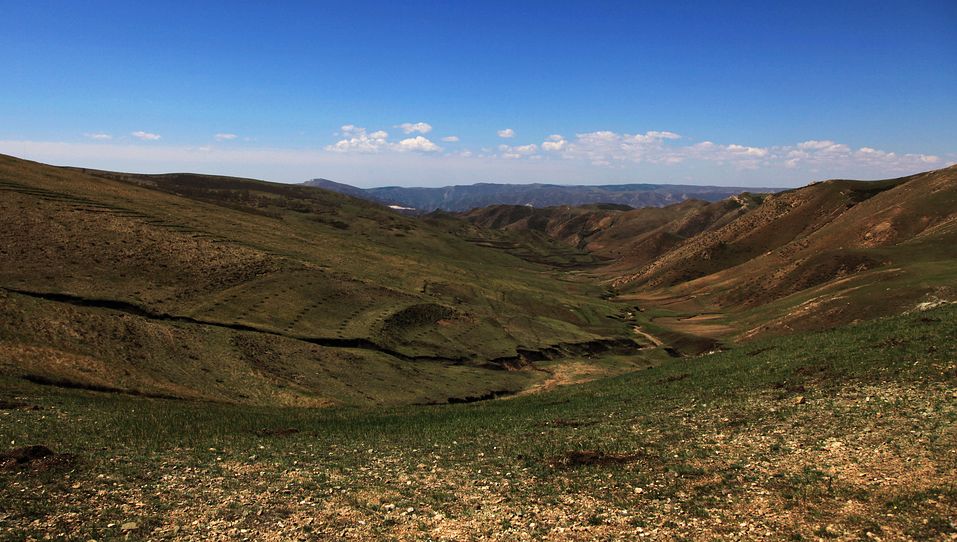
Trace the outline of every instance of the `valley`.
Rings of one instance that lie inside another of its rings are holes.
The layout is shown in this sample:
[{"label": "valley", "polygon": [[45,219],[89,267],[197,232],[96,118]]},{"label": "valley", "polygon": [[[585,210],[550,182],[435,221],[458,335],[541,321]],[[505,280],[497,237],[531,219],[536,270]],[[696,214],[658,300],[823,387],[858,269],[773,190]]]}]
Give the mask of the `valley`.
[{"label": "valley", "polygon": [[458,213],[400,214],[380,204],[313,187],[188,173],[149,175],[52,166],[0,155],[0,443],[0,539],[158,540],[395,540],[793,539],[943,540],[954,534],[957,371],[957,166],[887,181],[827,181],[775,194],[741,193],[713,201],[689,199],[663,207],[494,205]]}]

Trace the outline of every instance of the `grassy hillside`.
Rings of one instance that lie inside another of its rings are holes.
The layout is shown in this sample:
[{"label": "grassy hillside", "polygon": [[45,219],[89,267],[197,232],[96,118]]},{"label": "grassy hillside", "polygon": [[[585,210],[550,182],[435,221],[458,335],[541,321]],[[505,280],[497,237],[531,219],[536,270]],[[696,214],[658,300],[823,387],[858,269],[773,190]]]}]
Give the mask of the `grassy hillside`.
[{"label": "grassy hillside", "polygon": [[0,441],[10,446],[45,445],[55,454],[23,460],[7,459],[0,471],[0,538],[15,540],[69,537],[80,540],[344,539],[349,540],[617,540],[646,538],[664,540],[945,540],[957,533],[953,515],[957,507],[957,396],[957,308],[950,306],[827,332],[760,340],[729,352],[680,360],[631,374],[499,401],[426,407],[304,409],[210,404],[52,388],[5,377]]},{"label": "grassy hillside", "polygon": [[623,210],[591,207],[534,209],[499,207],[471,211],[464,216],[477,225],[519,235],[534,231],[589,252],[598,262],[589,271],[620,294],[615,300],[631,304],[636,325],[686,352],[705,351],[717,347],[719,341],[747,340],[762,335],[832,327],[882,315],[899,314],[921,304],[957,299],[957,166],[907,177],[880,181],[833,180],[767,196],[745,194],[710,204],[692,201],[659,209]]},{"label": "grassy hillside", "polygon": [[[957,196],[957,167],[880,182],[829,181],[769,198],[772,209],[758,210],[705,237],[693,240],[642,271],[637,282],[626,287],[643,291],[628,298],[668,308],[684,319],[710,312],[723,312],[721,334],[747,339],[761,334],[825,328],[887,314],[900,314],[921,304],[957,300]],[[669,322],[691,332],[702,331],[701,322]],[[656,281],[669,286],[650,293],[648,285]],[[680,270],[689,279],[682,282],[669,281]],[[784,214],[768,220],[769,211],[781,207]],[[794,216],[803,216],[804,230],[794,226]]]},{"label": "grassy hillside", "polygon": [[0,349],[4,353],[0,374],[59,386],[110,389],[129,393],[257,403],[298,404],[428,402],[517,391],[545,378],[541,372],[525,368],[530,361],[638,349],[628,328],[614,317],[620,308],[600,298],[604,288],[530,261],[462,239],[433,223],[405,217],[372,203],[314,188],[191,174],[136,175],[53,167],[0,156]]},{"label": "grassy hillside", "polygon": [[539,233],[564,244],[584,250],[606,263],[602,272],[609,275],[619,269],[630,269],[649,263],[686,239],[725,224],[756,206],[762,199],[758,196],[743,194],[729,199],[713,203],[697,200],[690,200],[660,208],[652,207],[633,209],[616,205],[594,205],[575,207],[568,206],[539,208],[501,205],[472,210],[461,215],[470,222],[482,228],[507,231],[516,234]]},{"label": "grassy hillside", "polygon": [[58,168],[0,156],[0,443],[0,539],[157,540],[312,539],[489,540],[942,539],[956,535],[957,317],[957,192],[954,168],[880,183],[828,182],[765,198],[749,195],[711,204],[692,201],[663,209],[502,207],[474,212],[470,222],[443,213],[412,219],[359,199],[302,186],[187,174],[141,175]]}]

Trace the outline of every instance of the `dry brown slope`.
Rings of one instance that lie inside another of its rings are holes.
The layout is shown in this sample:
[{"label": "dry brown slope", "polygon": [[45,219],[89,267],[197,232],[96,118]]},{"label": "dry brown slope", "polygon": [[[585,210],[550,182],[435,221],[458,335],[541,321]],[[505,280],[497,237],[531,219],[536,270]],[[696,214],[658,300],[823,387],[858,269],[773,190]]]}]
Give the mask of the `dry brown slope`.
[{"label": "dry brown slope", "polygon": [[618,276],[648,264],[673,249],[681,245],[688,239],[719,228],[745,214],[760,204],[763,196],[750,194],[743,194],[723,200],[688,208],[670,220],[651,230],[632,235],[632,229],[627,226],[609,229],[596,238],[596,242],[606,249],[611,260],[604,271],[605,275]]},{"label": "dry brown slope", "polygon": [[815,184],[802,188],[768,196],[760,206],[718,229],[693,237],[636,272],[621,277],[614,282],[617,288],[629,289],[670,286],[696,279],[743,263],[805,237],[829,223],[850,208],[873,195],[905,181],[894,180],[880,183],[867,183],[851,181],[831,181]]},{"label": "dry brown slope", "polygon": [[[875,184],[872,196],[851,206],[828,222],[791,241],[748,260],[683,286],[678,290],[707,289],[709,284],[720,284],[721,293],[714,298],[723,306],[746,306],[764,303],[819,285],[883,267],[905,267],[914,262],[938,257],[948,259],[954,257],[953,233],[949,227],[957,218],[957,168],[948,168]],[[842,198],[854,198],[860,191],[860,185],[840,180],[821,183],[826,190],[840,189]],[[912,248],[918,242],[927,248],[915,252]]]},{"label": "dry brown slope", "polygon": [[761,200],[760,196],[744,194],[713,203],[691,200],[660,208],[623,209],[613,205],[536,208],[520,206],[494,206],[473,210],[462,216],[479,227],[503,230],[515,233],[536,232],[571,246],[586,250],[606,262],[604,273],[617,274],[642,266],[668,251],[688,238],[723,225],[754,208]]},{"label": "dry brown slope", "polygon": [[[826,181],[770,202],[771,207],[745,216],[727,227],[688,242],[644,270],[646,282],[635,281],[627,285],[633,289],[626,297],[649,307],[663,307],[686,315],[677,320],[688,322],[687,315],[717,311],[723,313],[721,335],[749,339],[763,334],[827,328],[876,317],[907,312],[922,304],[957,301],[957,168],[953,167],[897,179],[874,182]],[[811,217],[810,225],[769,236],[766,230],[785,229],[797,214]],[[734,250],[746,253],[748,248],[759,253],[735,265]],[[821,201],[832,204],[817,211],[802,206]],[[656,318],[655,323],[668,327],[672,318]],[[767,242],[789,236],[793,239],[776,245]],[[680,272],[687,273],[692,279],[682,282]],[[702,271],[718,267],[715,271],[698,277]],[[779,221],[773,212],[783,207]],[[746,234],[749,228],[754,230],[753,239]],[[851,203],[841,211],[841,201]],[[722,247],[722,239],[731,241]]]}]

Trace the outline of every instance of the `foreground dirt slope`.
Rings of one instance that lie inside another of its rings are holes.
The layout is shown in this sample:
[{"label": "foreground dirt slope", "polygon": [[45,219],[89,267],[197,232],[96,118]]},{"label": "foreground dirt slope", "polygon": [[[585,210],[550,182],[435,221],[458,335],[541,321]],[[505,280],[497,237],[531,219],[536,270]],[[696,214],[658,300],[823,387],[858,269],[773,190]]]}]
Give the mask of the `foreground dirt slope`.
[{"label": "foreground dirt slope", "polygon": [[[601,287],[563,277],[553,269],[466,241],[440,229],[367,202],[313,188],[200,175],[134,175],[61,168],[0,156],[0,311],[0,346],[6,354],[0,372],[59,385],[90,386],[145,394],[283,403],[440,401],[444,377],[452,397],[516,391],[541,376],[499,369],[523,366],[527,356],[543,358],[636,348],[625,325],[605,317],[619,310],[599,297]],[[420,387],[405,386],[410,379],[423,380]]]}]

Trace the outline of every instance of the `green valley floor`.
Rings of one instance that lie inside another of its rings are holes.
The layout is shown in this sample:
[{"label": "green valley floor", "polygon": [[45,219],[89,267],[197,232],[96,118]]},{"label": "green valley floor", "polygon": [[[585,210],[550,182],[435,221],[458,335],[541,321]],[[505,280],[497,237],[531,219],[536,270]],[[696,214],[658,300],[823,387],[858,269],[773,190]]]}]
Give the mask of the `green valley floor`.
[{"label": "green valley floor", "polygon": [[272,408],[137,397],[40,386],[23,381],[3,380],[0,419],[0,540],[374,540],[949,540],[957,535],[957,309],[954,305],[831,331],[758,341],[721,353],[682,359],[622,375],[511,398],[456,405],[379,408]]}]

